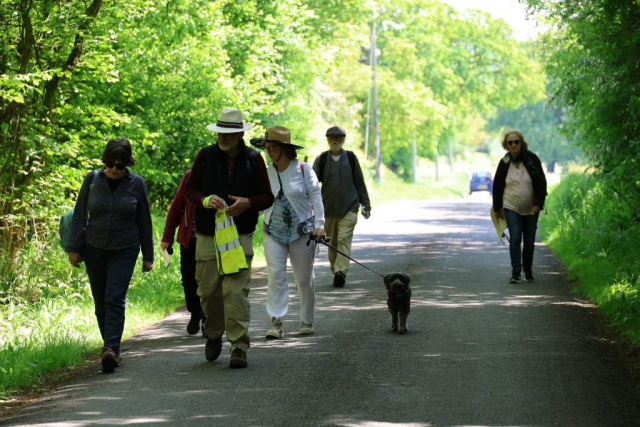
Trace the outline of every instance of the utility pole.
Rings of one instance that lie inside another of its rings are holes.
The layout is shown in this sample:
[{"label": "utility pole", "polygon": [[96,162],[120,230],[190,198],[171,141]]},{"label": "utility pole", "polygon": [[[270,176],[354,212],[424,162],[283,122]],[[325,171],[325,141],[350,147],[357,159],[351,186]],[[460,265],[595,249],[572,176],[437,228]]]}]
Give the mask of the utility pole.
[{"label": "utility pole", "polygon": [[414,136],[412,146],[413,150],[412,161],[412,166],[413,184],[417,184],[417,145],[416,136],[414,133]]},{"label": "utility pole", "polygon": [[[370,125],[370,114],[371,98],[372,88],[369,88],[368,92],[367,103],[367,116],[366,120],[365,143],[365,153],[366,159],[369,159],[369,152],[368,148]],[[374,43],[374,23],[372,23],[372,27],[370,37],[371,41],[370,43],[368,65],[373,65],[373,56],[375,56]]]},{"label": "utility pole", "polygon": [[372,45],[373,57],[372,61],[373,73],[373,108],[374,112],[373,116],[374,136],[374,142],[376,150],[376,181],[381,185],[381,175],[380,171],[381,159],[380,144],[378,124],[378,102],[377,79],[377,71],[376,67],[377,65],[376,42],[376,24],[374,20],[372,27]]}]

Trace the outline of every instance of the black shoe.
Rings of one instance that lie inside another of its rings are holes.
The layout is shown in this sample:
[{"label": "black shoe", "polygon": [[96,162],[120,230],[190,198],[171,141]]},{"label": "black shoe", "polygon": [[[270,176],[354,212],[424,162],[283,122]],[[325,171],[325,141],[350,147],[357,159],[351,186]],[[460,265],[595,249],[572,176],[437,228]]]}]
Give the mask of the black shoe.
[{"label": "black shoe", "polygon": [[207,360],[211,362],[216,360],[219,356],[221,352],[222,346],[222,338],[215,340],[207,338],[207,341],[205,347],[205,356]]},{"label": "black shoe", "polygon": [[534,281],[534,278],[531,271],[525,271],[524,274],[524,281],[528,282],[533,281]]},{"label": "black shoe", "polygon": [[247,368],[247,360],[246,353],[242,350],[240,348],[236,348],[231,354],[230,364],[230,368],[238,369],[239,368]]},{"label": "black shoe", "polygon": [[344,286],[346,281],[346,277],[345,274],[340,271],[336,273],[335,273],[334,277],[333,286],[336,287],[340,288]]},{"label": "black shoe", "polygon": [[121,366],[121,358],[117,355],[115,353],[111,348],[104,347],[101,356],[101,361],[103,369],[101,370],[105,373],[109,373],[113,372],[115,368]]},{"label": "black shoe", "polygon": [[202,315],[201,313],[191,313],[191,317],[186,329],[189,335],[193,335],[197,333],[200,329],[200,322]]},{"label": "black shoe", "polygon": [[521,279],[520,273],[512,273],[512,276],[509,282],[510,283],[514,284],[516,283],[520,283]]}]

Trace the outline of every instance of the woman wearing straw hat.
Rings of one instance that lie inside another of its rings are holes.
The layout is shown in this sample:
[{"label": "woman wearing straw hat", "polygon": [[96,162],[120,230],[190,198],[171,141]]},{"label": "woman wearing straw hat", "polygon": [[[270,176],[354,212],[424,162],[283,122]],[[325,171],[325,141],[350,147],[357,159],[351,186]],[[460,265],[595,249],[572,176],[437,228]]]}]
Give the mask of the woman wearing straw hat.
[{"label": "woman wearing straw hat", "polygon": [[311,166],[296,159],[297,155],[296,150],[304,147],[292,144],[289,129],[281,126],[274,126],[267,129],[264,138],[252,139],[250,143],[259,148],[265,149],[272,162],[267,169],[271,186],[275,199],[274,205],[265,211],[264,224],[264,247],[268,270],[267,309],[271,322],[271,327],[266,333],[266,337],[278,339],[284,336],[282,321],[288,310],[289,293],[286,274],[287,258],[291,262],[300,299],[300,334],[313,334],[315,286],[314,262],[315,254],[314,246],[307,246],[309,232],[320,238],[325,237],[324,224],[324,209],[318,180]]},{"label": "woman wearing straw hat", "polygon": [[540,160],[534,153],[528,150],[528,145],[522,133],[516,130],[510,130],[504,134],[502,144],[507,153],[500,161],[495,174],[493,189],[493,210],[498,218],[505,218],[510,233],[510,254],[512,269],[510,283],[519,283],[521,279],[521,273],[524,269],[525,281],[533,281],[532,266],[536,232],[539,213],[543,208],[547,192],[547,183]]}]

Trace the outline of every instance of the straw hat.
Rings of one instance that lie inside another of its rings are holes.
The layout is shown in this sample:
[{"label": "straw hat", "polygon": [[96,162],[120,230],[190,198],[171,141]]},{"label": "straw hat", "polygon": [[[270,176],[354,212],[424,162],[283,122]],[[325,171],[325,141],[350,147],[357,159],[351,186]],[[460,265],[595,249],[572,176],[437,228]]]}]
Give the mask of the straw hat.
[{"label": "straw hat", "polygon": [[281,126],[273,126],[266,129],[264,138],[255,138],[250,140],[251,144],[258,148],[263,149],[266,142],[276,143],[288,146],[294,149],[301,149],[305,147],[297,145],[291,143],[291,138],[289,129],[285,127]]}]

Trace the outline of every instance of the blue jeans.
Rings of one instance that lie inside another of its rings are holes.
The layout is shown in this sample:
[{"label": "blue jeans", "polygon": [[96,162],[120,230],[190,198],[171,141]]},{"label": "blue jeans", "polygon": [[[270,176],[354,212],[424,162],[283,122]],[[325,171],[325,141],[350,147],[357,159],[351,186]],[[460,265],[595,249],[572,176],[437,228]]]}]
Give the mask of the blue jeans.
[{"label": "blue jeans", "polygon": [[510,239],[510,255],[513,274],[520,274],[521,271],[532,272],[532,267],[535,242],[535,236],[539,214],[529,215],[522,215],[515,211],[504,208],[505,217],[509,231]]},{"label": "blue jeans", "polygon": [[98,324],[105,347],[111,348],[115,353],[119,354],[121,340],[124,328],[126,296],[135,265],[140,249],[139,245],[130,248],[119,250],[107,250],[99,249],[85,243],[82,253],[90,283],[95,306],[95,312]]}]

